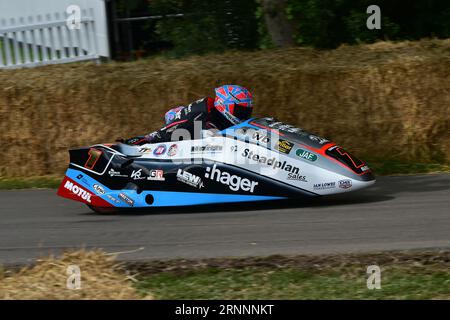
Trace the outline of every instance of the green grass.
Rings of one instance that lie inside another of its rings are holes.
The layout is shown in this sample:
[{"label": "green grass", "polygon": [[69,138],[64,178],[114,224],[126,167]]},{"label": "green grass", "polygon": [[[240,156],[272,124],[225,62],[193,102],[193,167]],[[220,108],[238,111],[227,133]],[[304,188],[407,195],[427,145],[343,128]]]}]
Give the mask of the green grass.
[{"label": "green grass", "polygon": [[385,161],[378,160],[366,161],[370,167],[374,171],[376,175],[386,175],[409,174],[420,174],[427,173],[446,172],[450,172],[450,163],[445,164],[433,163],[427,163],[405,162],[393,160],[383,160]]},{"label": "green grass", "polygon": [[54,189],[58,187],[62,180],[62,176],[55,176],[50,176],[31,177],[25,178],[4,178],[0,177],[0,190],[26,189],[31,188],[52,188]]},{"label": "green grass", "polygon": [[161,272],[145,276],[137,282],[136,287],[141,294],[151,293],[158,299],[450,299],[450,271],[448,265],[434,264],[417,266],[415,261],[408,265],[392,263],[386,266],[381,265],[381,289],[368,290],[367,285],[366,265],[329,266],[316,269],[312,266],[304,267],[264,267],[252,266],[241,268],[224,268],[210,267],[199,270],[195,268],[181,272]]}]

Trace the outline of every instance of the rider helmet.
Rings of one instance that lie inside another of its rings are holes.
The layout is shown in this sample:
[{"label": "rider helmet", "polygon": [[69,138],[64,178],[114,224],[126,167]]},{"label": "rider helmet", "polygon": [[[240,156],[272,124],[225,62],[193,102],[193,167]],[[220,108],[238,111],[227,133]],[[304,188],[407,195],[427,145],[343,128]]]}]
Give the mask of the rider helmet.
[{"label": "rider helmet", "polygon": [[225,116],[225,117],[233,122],[238,122],[249,119],[251,115],[253,107],[253,103],[252,94],[245,88],[241,86],[235,85],[224,85],[215,89],[216,96],[214,103],[215,108]]}]

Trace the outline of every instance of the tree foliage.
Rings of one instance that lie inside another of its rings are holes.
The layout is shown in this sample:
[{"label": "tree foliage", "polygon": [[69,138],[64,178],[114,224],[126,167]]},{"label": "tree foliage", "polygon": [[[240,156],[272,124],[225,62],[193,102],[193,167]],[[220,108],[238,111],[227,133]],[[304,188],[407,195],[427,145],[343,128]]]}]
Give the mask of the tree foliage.
[{"label": "tree foliage", "polygon": [[[419,0],[413,1],[397,0],[294,0],[289,0],[289,12],[291,19],[297,24],[296,39],[298,44],[311,45],[317,47],[335,47],[343,43],[353,44],[362,42],[366,43],[378,40],[412,40],[427,37],[434,37],[443,38],[450,37],[450,2],[446,0]],[[369,30],[366,26],[366,21],[369,16],[366,12],[367,6],[377,4],[381,10],[381,30]]]},{"label": "tree foliage", "polygon": [[257,6],[255,1],[227,0],[154,0],[150,2],[151,14],[183,14],[183,17],[162,19],[157,24],[157,32],[163,40],[172,42],[173,46],[172,55],[202,54],[208,52],[219,52],[229,49],[249,49],[257,47],[259,39],[257,18],[256,16]]},{"label": "tree foliage", "polygon": [[[413,1],[401,0],[281,0],[286,3],[285,11],[294,29],[295,44],[326,48],[333,48],[343,44],[369,43],[379,40],[413,40],[427,37],[450,38],[450,0],[417,0]],[[149,3],[151,15],[183,14],[183,17],[169,17],[156,21],[154,30],[160,40],[171,44],[171,54],[176,56],[212,52],[220,52],[230,49],[249,49],[273,47],[277,42],[274,38],[274,26],[267,26],[268,18],[264,16],[269,11],[264,9],[265,0],[151,0]],[[368,5],[377,4],[381,9],[381,30],[369,30],[365,24],[369,16],[366,12]],[[266,1],[278,4],[277,0]]]}]

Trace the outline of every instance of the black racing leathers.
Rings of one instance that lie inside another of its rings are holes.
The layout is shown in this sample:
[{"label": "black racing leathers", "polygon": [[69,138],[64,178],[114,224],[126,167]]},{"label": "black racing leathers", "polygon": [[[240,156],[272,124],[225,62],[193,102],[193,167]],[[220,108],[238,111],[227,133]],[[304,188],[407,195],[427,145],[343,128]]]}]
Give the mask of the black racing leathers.
[{"label": "black racing leathers", "polygon": [[153,143],[194,139],[201,139],[201,130],[214,129],[222,130],[234,125],[220,113],[214,106],[214,100],[211,98],[204,98],[194,102],[178,111],[173,120],[164,127],[156,131],[145,136],[134,137],[125,141],[128,144],[139,145],[147,143]]}]

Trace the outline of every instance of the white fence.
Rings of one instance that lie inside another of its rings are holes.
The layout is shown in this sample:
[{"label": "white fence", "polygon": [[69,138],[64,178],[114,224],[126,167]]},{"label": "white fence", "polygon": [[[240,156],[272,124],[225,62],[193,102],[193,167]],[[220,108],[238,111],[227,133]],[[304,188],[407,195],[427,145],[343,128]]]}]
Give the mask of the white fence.
[{"label": "white fence", "polygon": [[62,14],[56,13],[52,15],[48,14],[44,16],[41,15],[18,18],[4,19],[0,19],[0,68],[35,67],[33,66],[99,59],[95,21],[92,10],[82,10],[82,15],[79,29],[69,29],[67,25],[67,13]]}]

